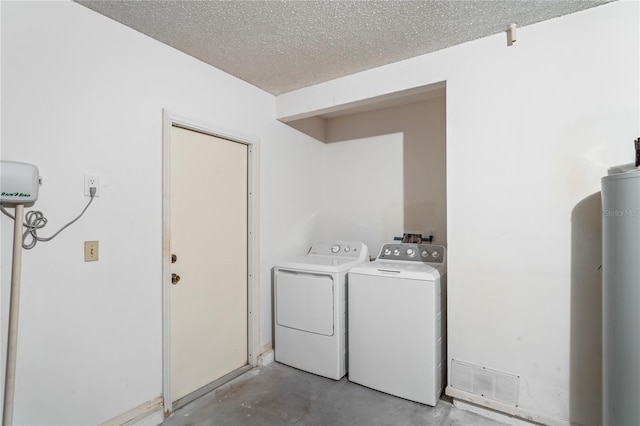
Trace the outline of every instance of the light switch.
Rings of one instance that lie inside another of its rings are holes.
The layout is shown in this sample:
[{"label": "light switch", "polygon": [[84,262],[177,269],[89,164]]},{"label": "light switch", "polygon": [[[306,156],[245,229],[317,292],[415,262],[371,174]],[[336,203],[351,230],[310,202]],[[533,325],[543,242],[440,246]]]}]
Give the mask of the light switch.
[{"label": "light switch", "polygon": [[84,258],[85,262],[98,261],[99,259],[99,241],[84,241]]}]

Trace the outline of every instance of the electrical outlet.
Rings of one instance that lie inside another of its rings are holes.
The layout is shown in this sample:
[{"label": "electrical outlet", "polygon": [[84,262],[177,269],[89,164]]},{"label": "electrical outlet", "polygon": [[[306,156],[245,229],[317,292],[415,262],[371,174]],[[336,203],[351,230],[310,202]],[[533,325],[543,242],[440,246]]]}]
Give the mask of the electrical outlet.
[{"label": "electrical outlet", "polygon": [[91,186],[96,188],[95,197],[98,197],[100,194],[100,179],[98,176],[94,175],[85,175],[84,178],[84,195],[86,196],[90,196],[90,190]]},{"label": "electrical outlet", "polygon": [[85,262],[98,261],[99,259],[99,241],[84,241],[84,254]]}]

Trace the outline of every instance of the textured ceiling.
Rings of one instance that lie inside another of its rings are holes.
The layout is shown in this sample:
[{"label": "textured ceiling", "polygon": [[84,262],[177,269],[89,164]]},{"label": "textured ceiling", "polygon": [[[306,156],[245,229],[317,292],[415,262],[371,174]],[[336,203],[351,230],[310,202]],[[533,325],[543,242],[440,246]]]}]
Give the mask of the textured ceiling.
[{"label": "textured ceiling", "polygon": [[434,51],[479,38],[504,32],[512,21],[521,27],[606,3],[606,0],[436,0],[410,1],[167,1],[75,0],[76,2],[276,95],[361,71]]}]

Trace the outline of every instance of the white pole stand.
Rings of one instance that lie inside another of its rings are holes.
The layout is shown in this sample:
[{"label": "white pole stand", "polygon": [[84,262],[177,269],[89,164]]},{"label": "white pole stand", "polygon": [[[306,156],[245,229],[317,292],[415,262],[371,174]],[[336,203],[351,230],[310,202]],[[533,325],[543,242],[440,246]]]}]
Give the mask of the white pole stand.
[{"label": "white pole stand", "polygon": [[12,266],[11,283],[10,306],[8,330],[8,338],[3,411],[3,426],[11,426],[13,422],[13,410],[17,345],[21,272],[22,246],[22,232],[24,212],[24,205],[18,203],[15,208],[14,232]]}]

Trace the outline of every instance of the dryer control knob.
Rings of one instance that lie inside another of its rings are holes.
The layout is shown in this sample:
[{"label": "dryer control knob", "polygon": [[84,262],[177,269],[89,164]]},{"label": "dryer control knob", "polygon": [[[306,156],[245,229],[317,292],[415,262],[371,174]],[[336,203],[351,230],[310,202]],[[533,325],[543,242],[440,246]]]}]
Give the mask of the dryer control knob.
[{"label": "dryer control knob", "polygon": [[331,252],[334,253],[338,253],[340,250],[340,246],[338,245],[333,245],[331,248]]},{"label": "dryer control knob", "polygon": [[344,251],[348,253],[349,251],[350,253],[351,248],[348,246],[347,245],[344,249]]},{"label": "dryer control knob", "polygon": [[440,255],[441,254],[437,251],[433,251],[432,256],[434,258],[438,258]]},{"label": "dryer control knob", "polygon": [[410,257],[414,257],[416,253],[416,250],[412,248],[408,248],[406,251],[406,255]]},{"label": "dryer control knob", "polygon": [[394,249],[393,253],[395,257],[396,256],[399,256],[400,254],[400,250],[398,249]]},{"label": "dryer control knob", "polygon": [[384,255],[388,255],[387,256],[391,254],[391,250],[388,248],[387,247],[384,251]]},{"label": "dryer control knob", "polygon": [[429,254],[427,250],[423,250],[421,253],[421,256],[424,257],[428,257],[429,255]]}]

